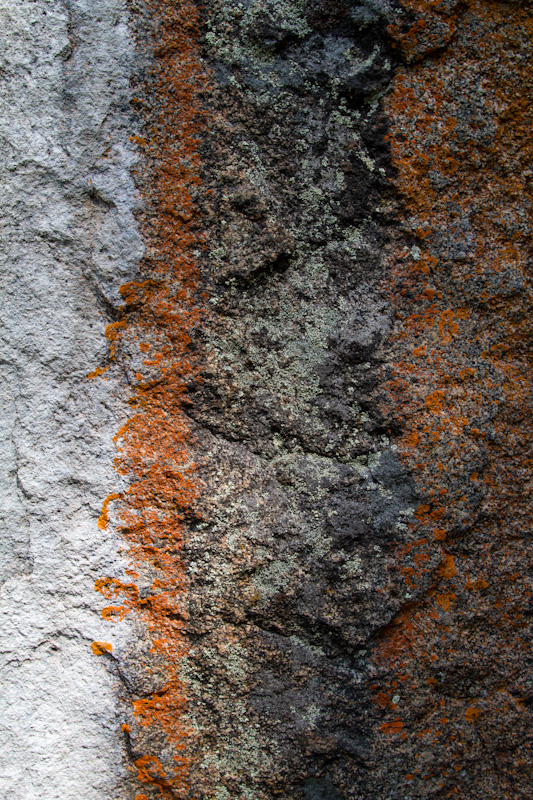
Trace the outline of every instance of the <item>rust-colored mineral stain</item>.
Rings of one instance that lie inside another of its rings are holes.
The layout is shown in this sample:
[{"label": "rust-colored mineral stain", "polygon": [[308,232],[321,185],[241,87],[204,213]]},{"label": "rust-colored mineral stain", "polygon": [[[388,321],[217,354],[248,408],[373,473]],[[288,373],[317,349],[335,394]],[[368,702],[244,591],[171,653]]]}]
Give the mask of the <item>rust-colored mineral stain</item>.
[{"label": "rust-colored mineral stain", "polygon": [[[396,408],[403,431],[396,444],[424,499],[412,522],[412,537],[426,542],[419,551],[427,554],[430,571],[424,573],[413,560],[413,552],[404,546],[395,555],[398,573],[414,598],[385,630],[373,656],[384,677],[377,689],[385,693],[399,672],[407,674],[413,697],[424,696],[424,685],[432,687],[423,716],[432,731],[441,706],[449,719],[476,721],[481,712],[464,700],[440,693],[438,681],[426,669],[445,671],[456,662],[503,676],[494,697],[486,697],[478,724],[498,729],[517,714],[514,698],[527,691],[523,639],[527,639],[530,553],[524,543],[533,522],[530,488],[533,460],[530,436],[533,352],[530,231],[532,219],[531,178],[533,116],[531,54],[533,19],[527,7],[490,0],[474,0],[452,5],[454,13],[444,13],[444,3],[401,0],[413,16],[410,30],[390,30],[408,64],[400,68],[385,104],[391,128],[390,144],[409,242],[398,251],[391,264],[392,280],[388,287],[397,311],[394,376],[388,385],[388,405]],[[513,785],[500,773],[502,797]],[[478,628],[468,629],[465,619],[485,620]],[[452,749],[462,737],[460,732],[449,742]]]},{"label": "rust-colored mineral stain", "polygon": [[[142,166],[136,177],[146,205],[140,222],[149,253],[143,262],[144,280],[127,283],[120,289],[124,302],[121,319],[105,329],[110,345],[110,360],[122,363],[135,389],[129,405],[136,411],[115,436],[117,450],[116,469],[130,484],[124,493],[110,495],[104,502],[99,524],[104,530],[111,521],[124,535],[133,567],[132,577],[148,566],[155,577],[148,591],[140,592],[136,584],[105,577],[95,587],[108,599],[120,598],[120,605],[107,606],[101,614],[112,621],[133,613],[145,624],[151,635],[154,669],[162,678],[156,692],[133,701],[133,723],[127,727],[133,738],[145,728],[153,728],[157,735],[147,741],[167,740],[162,750],[145,753],[135,761],[137,779],[164,797],[181,797],[188,791],[186,745],[188,730],[182,719],[186,704],[185,689],[178,676],[180,660],[187,649],[184,631],[187,618],[185,599],[187,581],[180,558],[184,522],[199,491],[188,444],[189,430],[183,409],[187,383],[193,379],[197,368],[190,351],[190,331],[200,318],[196,306],[197,266],[194,251],[203,246],[191,190],[201,185],[198,138],[203,126],[200,94],[207,84],[197,51],[198,11],[190,0],[148,0],[150,25],[148,50],[154,66],[137,103],[147,109],[143,136],[133,137],[142,152]],[[130,367],[131,353],[142,353],[142,359]]]}]

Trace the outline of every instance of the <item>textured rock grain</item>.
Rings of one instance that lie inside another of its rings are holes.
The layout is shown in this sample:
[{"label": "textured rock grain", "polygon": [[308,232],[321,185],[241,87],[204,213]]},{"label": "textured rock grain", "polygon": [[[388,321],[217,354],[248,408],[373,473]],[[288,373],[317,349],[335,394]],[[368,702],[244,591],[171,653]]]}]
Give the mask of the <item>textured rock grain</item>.
[{"label": "textured rock grain", "polygon": [[4,3],[3,125],[5,258],[2,495],[5,520],[2,655],[7,687],[2,721],[7,768],[1,789],[8,799],[77,797],[99,800],[445,800],[528,800],[531,795],[531,436],[531,3],[493,0],[129,0]]},{"label": "textured rock grain", "polygon": [[122,113],[127,106],[128,74],[134,52],[123,3],[112,0],[60,3],[3,0],[0,6],[2,48],[0,118],[2,205],[2,450],[2,568],[0,649],[2,682],[0,722],[2,761],[0,795],[7,800],[56,800],[61,797],[109,800],[125,796],[127,777],[116,700],[118,679],[112,668],[107,672],[89,647],[93,641],[109,638],[118,652],[129,638],[127,623],[108,634],[101,617],[93,582],[104,573],[123,569],[118,540],[96,527],[104,491],[116,487],[111,439],[124,412],[120,400],[122,390],[113,379],[96,383],[86,378],[104,357],[107,343],[102,333],[108,307],[117,304],[118,287],[134,269],[143,247],[134,221],[135,191],[129,172],[132,159]]}]

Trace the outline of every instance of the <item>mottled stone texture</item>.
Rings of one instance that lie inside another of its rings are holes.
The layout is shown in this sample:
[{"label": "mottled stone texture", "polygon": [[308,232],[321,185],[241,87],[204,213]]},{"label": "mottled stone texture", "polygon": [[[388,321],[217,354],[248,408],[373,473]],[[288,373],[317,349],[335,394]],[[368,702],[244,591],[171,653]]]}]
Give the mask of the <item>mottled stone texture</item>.
[{"label": "mottled stone texture", "polygon": [[[395,442],[422,495],[409,545],[396,549],[395,560],[412,599],[379,638],[372,658],[379,672],[374,687],[395,758],[378,784],[383,795],[412,797],[525,798],[531,796],[531,520],[531,377],[532,349],[531,218],[532,90],[531,55],[533,16],[530,4],[475,2],[460,4],[444,19],[442,3],[429,11],[425,4],[410,3],[414,16],[411,32],[392,29],[408,65],[400,67],[383,105],[390,121],[390,143],[405,239],[391,255],[391,284],[395,298],[396,318],[391,352],[394,372],[380,403],[392,409],[399,431]],[[446,46],[435,33],[445,21],[450,31]]]},{"label": "mottled stone texture", "polygon": [[481,0],[80,0],[0,2],[13,47],[4,56],[5,217],[9,236],[5,383],[12,411],[5,424],[14,444],[5,447],[6,582],[2,609],[10,620],[0,646],[11,688],[3,718],[7,758],[6,800],[122,800],[430,800],[529,800],[531,793],[531,473],[532,254],[531,250],[532,4]]},{"label": "mottled stone texture", "polygon": [[194,793],[198,797],[240,798],[360,796],[372,763],[366,659],[372,635],[391,621],[398,604],[387,595],[389,547],[417,503],[414,484],[398,460],[383,416],[373,399],[392,323],[390,305],[380,285],[386,269],[383,253],[394,220],[392,179],[380,98],[392,74],[394,61],[382,16],[375,12],[363,28],[347,7],[291,3],[207,4],[202,39],[212,74],[206,105],[209,121],[202,148],[205,194],[200,202],[210,241],[200,271],[209,303],[195,340],[204,353],[201,380],[191,387],[189,413],[196,426],[198,471],[206,487],[197,505],[202,518],[191,532],[186,545],[190,576],[189,603],[194,640],[184,665],[189,683],[191,718],[201,732],[193,757]]},{"label": "mottled stone texture", "polygon": [[206,129],[201,138],[204,190],[198,197],[209,245],[200,260],[208,307],[192,341],[202,354],[201,380],[190,386],[188,411],[195,437],[198,471],[204,487],[185,547],[188,569],[191,648],[184,662],[191,721],[199,736],[191,746],[191,797],[242,798],[525,798],[530,796],[528,538],[531,522],[526,486],[532,475],[529,434],[531,339],[528,162],[530,156],[531,12],[523,3],[337,3],[205,2],[201,43],[212,77],[205,97]]}]

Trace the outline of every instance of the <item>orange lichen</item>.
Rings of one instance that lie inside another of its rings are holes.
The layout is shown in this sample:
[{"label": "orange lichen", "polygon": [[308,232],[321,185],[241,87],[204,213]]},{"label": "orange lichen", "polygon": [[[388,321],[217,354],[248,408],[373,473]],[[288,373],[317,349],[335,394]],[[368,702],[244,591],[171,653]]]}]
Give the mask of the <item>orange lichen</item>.
[{"label": "orange lichen", "polygon": [[104,501],[102,507],[102,512],[97,524],[100,529],[105,530],[107,527],[109,519],[109,504],[115,500],[120,499],[121,495],[118,493],[111,493]]},{"label": "orange lichen", "polygon": [[110,342],[114,342],[118,340],[121,334],[126,327],[127,329],[127,322],[124,320],[122,320],[117,322],[109,324],[105,330],[105,336]]},{"label": "orange lichen", "polygon": [[87,379],[93,379],[100,376],[106,372],[109,368],[109,366],[104,367],[99,366],[95,370],[91,372],[87,375]]},{"label": "orange lichen", "polygon": [[465,585],[465,589],[474,590],[480,590],[488,588],[489,585],[487,581],[483,579],[478,579],[474,581],[468,579]]},{"label": "orange lichen", "polygon": [[442,344],[446,344],[450,343],[459,331],[459,327],[458,323],[454,321],[456,316],[455,312],[449,309],[440,313],[439,324],[438,322],[440,336]]},{"label": "orange lichen", "polygon": [[91,649],[94,654],[98,656],[104,655],[106,652],[111,653],[113,649],[111,643],[95,641],[91,643]]},{"label": "orange lichen", "polygon": [[119,339],[123,331],[127,327],[127,323],[124,319],[115,323],[111,323],[106,327],[105,334],[110,343],[109,354],[108,356],[110,361],[114,361],[116,354],[116,343]]},{"label": "orange lichen", "polygon": [[457,598],[456,593],[451,592],[447,594],[439,594],[435,596],[435,601],[443,610],[448,611],[452,608],[452,604],[456,602]]},{"label": "orange lichen", "polygon": [[104,578],[95,580],[95,590],[101,593],[107,599],[112,599],[116,598],[122,594],[126,598],[134,605],[138,602],[139,596],[139,591],[136,585],[132,583],[126,584],[116,579],[110,578]]},{"label": "orange lichen", "polygon": [[447,580],[449,580],[455,576],[457,572],[457,570],[454,557],[450,554],[446,554],[443,559],[439,567],[438,572],[439,576]]},{"label": "orange lichen", "polygon": [[183,409],[187,386],[198,370],[190,349],[191,330],[200,317],[196,304],[197,266],[195,252],[202,246],[191,189],[201,186],[198,135],[204,123],[199,93],[206,89],[206,78],[197,52],[198,12],[192,0],[147,0],[151,29],[142,29],[154,67],[144,86],[144,106],[151,110],[142,135],[130,138],[142,151],[142,168],[138,172],[138,185],[144,197],[144,210],[140,222],[147,245],[143,279],[125,284],[120,290],[124,301],[120,319],[107,327],[105,334],[110,343],[110,358],[129,368],[129,354],[140,351],[150,356],[133,370],[134,394],[129,403],[135,412],[114,437],[118,453],[115,469],[130,482],[125,493],[110,495],[104,502],[98,525],[104,530],[109,524],[109,503],[115,502],[114,524],[126,539],[135,575],[146,562],[157,575],[150,593],[141,593],[135,583],[125,583],[115,578],[101,578],[95,586],[108,600],[120,597],[122,605],[109,606],[101,611],[105,619],[120,619],[131,613],[144,623],[152,641],[153,673],[161,676],[160,685],[150,696],[134,699],[131,736],[142,740],[142,729],[156,727],[167,743],[159,753],[150,752],[136,760],[138,781],[152,785],[164,796],[179,798],[187,792],[187,758],[183,748],[188,734],[183,718],[186,693],[178,675],[180,661],[187,648],[184,631],[187,618],[185,595],[187,583],[180,558],[185,520],[199,491],[189,447],[189,428]]},{"label": "orange lichen", "polygon": [[394,721],[390,723],[383,723],[381,727],[382,732],[388,734],[393,734],[400,733],[403,728],[403,724],[399,718]]},{"label": "orange lichen", "polygon": [[102,609],[101,614],[103,619],[113,622],[117,622],[123,620],[128,614],[130,609],[126,606],[109,606]]},{"label": "orange lichen", "polygon": [[[492,664],[492,671],[505,674],[509,684],[520,679],[522,637],[526,637],[527,575],[531,560],[520,543],[533,524],[529,487],[531,483],[530,405],[533,352],[531,329],[533,299],[530,287],[531,176],[533,109],[530,102],[533,19],[528,9],[491,0],[464,0],[451,13],[441,3],[401,0],[411,22],[407,30],[398,26],[391,32],[409,65],[400,68],[385,104],[391,127],[390,146],[410,242],[400,244],[391,262],[391,280],[387,287],[397,312],[394,374],[388,384],[388,408],[395,408],[404,431],[395,442],[403,462],[410,468],[424,499],[412,521],[413,535],[420,531],[426,539],[432,579],[416,571],[404,546],[394,555],[400,576],[409,571],[409,590],[416,592],[417,602],[405,606],[383,633],[374,659],[389,681],[398,669],[409,674],[415,696],[431,681],[434,700],[428,702],[427,719],[438,706],[440,693],[425,669],[426,662],[444,668],[454,658]],[[483,618],[487,631],[499,630],[497,643],[489,632],[470,637],[462,622],[466,618]],[[479,724],[510,714],[489,698]],[[475,713],[461,702],[450,708],[456,720]],[[439,519],[432,512],[436,496],[442,496]],[[464,578],[482,568],[487,578]],[[520,569],[506,570],[507,563]],[[509,583],[508,573],[518,576]]]},{"label": "orange lichen", "polygon": [[137,779],[141,782],[155,786],[159,791],[163,797],[172,798],[176,796],[174,790],[175,786],[175,782],[169,782],[164,769],[157,757],[149,756],[145,756],[135,760],[135,765],[138,770]]}]

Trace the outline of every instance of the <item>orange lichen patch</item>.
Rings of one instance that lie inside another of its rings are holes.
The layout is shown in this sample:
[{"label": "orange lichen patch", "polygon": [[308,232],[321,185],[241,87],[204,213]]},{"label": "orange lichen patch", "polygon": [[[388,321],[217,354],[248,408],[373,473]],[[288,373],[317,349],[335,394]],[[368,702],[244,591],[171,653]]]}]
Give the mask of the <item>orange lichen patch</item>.
[{"label": "orange lichen patch", "polygon": [[[134,392],[129,402],[134,413],[113,438],[118,452],[114,467],[129,482],[128,490],[105,499],[99,525],[103,528],[109,525],[109,502],[116,502],[115,526],[125,538],[135,577],[148,570],[152,577],[149,593],[134,584],[107,577],[96,582],[96,588],[108,599],[120,598],[121,604],[109,606],[101,612],[106,619],[120,619],[132,613],[143,623],[151,639],[149,662],[143,668],[161,678],[154,693],[133,700],[133,720],[130,732],[138,750],[145,745],[147,753],[136,761],[138,780],[172,799],[187,794],[187,757],[184,750],[189,731],[183,721],[186,704],[185,689],[178,677],[180,661],[187,649],[185,634],[187,581],[180,558],[186,520],[199,491],[189,444],[189,426],[183,410],[188,384],[194,379],[199,367],[190,349],[191,329],[200,321],[196,293],[198,271],[195,252],[204,246],[198,227],[198,212],[190,191],[200,186],[199,135],[205,125],[200,95],[208,86],[197,49],[198,11],[193,0],[147,0],[148,16],[142,16],[143,45],[153,66],[136,104],[149,110],[142,133],[130,140],[140,148],[142,160],[136,179],[145,203],[139,222],[147,245],[142,279],[122,285],[121,319],[105,329],[110,345],[110,359],[121,362],[130,377]],[[150,355],[140,364],[129,359],[138,351]]]},{"label": "orange lichen patch", "polygon": [[105,366],[107,367],[97,367],[94,371],[90,372],[87,376],[88,379],[93,379],[105,373],[109,368],[109,366]]},{"label": "orange lichen patch", "polygon": [[126,617],[130,610],[127,606],[109,606],[102,609],[101,614],[103,619],[112,622],[117,622],[122,620]]},{"label": "orange lichen patch", "polygon": [[455,322],[456,315],[454,311],[448,309],[440,314],[439,322],[438,324],[440,337],[442,344],[450,343],[459,331],[459,326],[457,322]]},{"label": "orange lichen patch", "polygon": [[116,353],[116,346],[115,344],[119,339],[122,333],[127,326],[125,319],[117,322],[109,324],[106,328],[105,333],[106,338],[110,341],[109,356],[110,361],[114,360]]},{"label": "orange lichen patch", "polygon": [[142,303],[148,296],[150,288],[159,286],[158,282],[152,279],[148,279],[142,282],[130,282],[122,285],[119,290],[125,304],[129,306]]},{"label": "orange lichen patch", "polygon": [[104,655],[106,652],[111,653],[113,649],[111,643],[95,641],[91,643],[91,649],[94,654],[98,656]]},{"label": "orange lichen patch", "polygon": [[[406,29],[399,25],[390,25],[388,30],[391,36],[407,61],[411,62],[419,60],[428,54],[445,46],[449,42],[456,30],[456,14],[446,13],[446,5],[439,0],[402,0],[401,5],[413,15],[411,23]],[[456,165],[455,158],[449,157],[444,159],[449,171],[453,174]],[[422,153],[419,160],[423,160]]]},{"label": "orange lichen patch", "polygon": [[439,567],[438,572],[439,576],[447,580],[452,579],[456,575],[457,571],[454,558],[451,554],[446,554],[443,559]]},{"label": "orange lichen patch", "polygon": [[112,493],[104,500],[102,508],[102,512],[97,524],[100,529],[105,530],[107,527],[109,519],[109,504],[115,500],[120,499],[121,495],[118,493]]},{"label": "orange lichen patch", "polygon": [[487,581],[483,579],[478,579],[474,581],[468,579],[465,585],[465,589],[472,590],[482,590],[488,588],[489,585]]},{"label": "orange lichen patch", "polygon": [[[401,66],[385,103],[390,124],[390,146],[409,244],[402,241],[391,260],[391,279],[386,288],[396,311],[394,373],[387,385],[386,408],[394,408],[403,433],[394,440],[402,461],[411,470],[423,499],[412,521],[411,535],[427,538],[432,575],[417,573],[404,546],[398,548],[394,558],[399,576],[409,569],[409,591],[417,603],[406,604],[378,641],[373,659],[388,683],[399,673],[408,674],[414,698],[424,694],[435,669],[445,672],[452,662],[482,667],[509,686],[524,680],[523,640],[530,635],[528,573],[532,559],[523,543],[533,526],[531,416],[533,350],[530,236],[533,217],[530,164],[533,158],[532,54],[533,18],[529,8],[491,0],[468,0],[455,4],[401,0],[408,13],[392,33],[410,66]],[[487,740],[513,713],[489,696],[478,724],[487,727]],[[425,714],[436,721],[440,701],[448,702],[434,684]],[[464,722],[466,707],[458,702],[454,720]],[[440,518],[432,515],[435,497],[440,499]],[[499,796],[516,793],[503,781]],[[472,636],[467,620],[477,620],[476,636]],[[409,713],[408,702],[401,702],[401,714]],[[465,579],[481,570],[486,577]]]},{"label": "orange lichen patch", "polygon": [[403,728],[403,723],[399,718],[394,721],[390,723],[383,723],[381,727],[382,732],[386,734],[396,734],[401,732]]},{"label": "orange lichen patch", "polygon": [[134,604],[138,601],[139,591],[136,585],[132,583],[126,584],[116,579],[110,578],[104,578],[95,580],[95,590],[101,593],[107,599],[112,599],[116,598],[122,594]]},{"label": "orange lichen patch", "polygon": [[436,414],[442,411],[443,409],[444,400],[446,395],[445,391],[441,390],[438,390],[431,394],[426,397],[426,406],[431,412]]},{"label": "orange lichen patch", "polygon": [[145,756],[135,761],[135,765],[138,770],[137,779],[144,783],[156,786],[159,790],[162,796],[171,798],[175,797],[173,784],[168,781],[163,767],[157,757],[149,756]]},{"label": "orange lichen patch", "polygon": [[390,695],[382,691],[378,691],[373,697],[373,702],[382,708],[389,708],[391,704],[391,699]]},{"label": "orange lichen patch", "polygon": [[481,715],[481,711],[478,708],[474,707],[469,707],[465,712],[465,717],[469,722],[473,722]]},{"label": "orange lichen patch", "polygon": [[117,341],[125,328],[127,328],[127,322],[124,320],[122,320],[117,322],[109,324],[105,330],[105,335],[107,339],[111,342]]},{"label": "orange lichen patch", "polygon": [[435,601],[443,610],[448,611],[452,608],[452,604],[456,602],[457,598],[456,594],[452,592],[447,594],[439,594],[435,596]]}]

